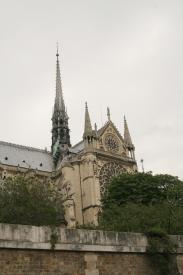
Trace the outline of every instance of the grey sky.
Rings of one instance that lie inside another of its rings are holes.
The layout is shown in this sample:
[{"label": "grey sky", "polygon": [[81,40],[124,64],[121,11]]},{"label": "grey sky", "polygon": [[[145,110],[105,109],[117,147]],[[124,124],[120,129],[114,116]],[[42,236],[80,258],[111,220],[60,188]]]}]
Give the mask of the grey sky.
[{"label": "grey sky", "polygon": [[60,59],[64,96],[70,118],[71,138],[73,144],[81,139],[83,133],[84,109],[84,103],[87,99],[92,122],[97,122],[99,128],[106,120],[106,107],[110,106],[112,119],[120,131],[123,131],[123,115],[126,115],[132,137],[136,147],[136,157],[138,161],[143,157],[146,170],[151,170],[156,173],[169,173],[183,177],[183,129],[182,125],[183,109],[183,16],[183,0],[177,0],[81,0],[32,0],[0,1],[0,112],[0,140],[41,148],[50,147],[51,139],[51,115],[55,93],[56,41],[60,43]]}]

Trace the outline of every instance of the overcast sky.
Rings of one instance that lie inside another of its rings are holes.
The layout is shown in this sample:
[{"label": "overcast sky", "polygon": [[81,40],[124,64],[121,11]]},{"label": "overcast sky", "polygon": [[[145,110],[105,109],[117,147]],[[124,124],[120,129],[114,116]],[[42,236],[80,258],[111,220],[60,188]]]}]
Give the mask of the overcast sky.
[{"label": "overcast sky", "polygon": [[146,172],[150,170],[156,173],[169,173],[183,178],[183,42],[183,0],[177,0],[28,0],[0,0],[0,140],[41,148],[50,147],[51,143],[51,118],[55,92],[56,55],[56,42],[59,41],[61,70],[64,96],[70,118],[71,140],[73,144],[82,139],[84,119],[84,104],[87,100],[92,123],[96,122],[99,128],[106,122],[106,107],[110,107],[112,121],[123,134],[123,115],[126,115],[133,141],[136,147],[136,157],[141,171],[139,160],[143,158]]}]

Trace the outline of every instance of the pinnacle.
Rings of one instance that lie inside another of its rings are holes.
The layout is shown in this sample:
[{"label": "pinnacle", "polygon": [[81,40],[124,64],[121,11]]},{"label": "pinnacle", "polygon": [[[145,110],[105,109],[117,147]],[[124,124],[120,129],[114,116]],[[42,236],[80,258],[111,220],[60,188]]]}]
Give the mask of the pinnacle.
[{"label": "pinnacle", "polygon": [[107,108],[107,113],[108,121],[112,120],[110,118],[110,110],[108,106]]},{"label": "pinnacle", "polygon": [[87,102],[85,104],[85,121],[84,132],[83,136],[91,136],[92,134],[92,129],[90,117],[88,109]]},{"label": "pinnacle", "polygon": [[128,127],[128,126],[125,116],[124,117],[124,143],[125,141],[126,145],[131,146],[133,146],[132,140],[130,134]]}]

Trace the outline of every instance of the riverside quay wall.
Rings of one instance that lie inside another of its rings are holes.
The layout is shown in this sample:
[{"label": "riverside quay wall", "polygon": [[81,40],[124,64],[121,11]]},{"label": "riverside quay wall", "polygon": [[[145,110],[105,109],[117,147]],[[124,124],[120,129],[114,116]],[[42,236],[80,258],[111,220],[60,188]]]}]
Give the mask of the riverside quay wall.
[{"label": "riverside quay wall", "polygon": [[[22,225],[0,224],[0,275],[153,275],[157,274],[153,267],[148,255],[146,254],[147,240],[144,235],[136,233],[120,233],[100,231],[76,229],[58,228],[41,227]],[[183,274],[183,236],[171,236],[177,245],[176,259],[180,274]]]}]

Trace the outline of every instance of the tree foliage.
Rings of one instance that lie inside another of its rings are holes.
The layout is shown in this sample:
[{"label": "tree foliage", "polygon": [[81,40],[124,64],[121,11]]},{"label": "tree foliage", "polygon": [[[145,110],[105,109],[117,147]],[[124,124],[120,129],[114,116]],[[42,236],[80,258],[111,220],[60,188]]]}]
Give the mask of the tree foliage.
[{"label": "tree foliage", "polygon": [[158,228],[163,230],[170,234],[183,234],[183,182],[176,177],[169,175],[153,175],[150,173],[140,173],[130,174],[124,173],[119,176],[114,178],[107,188],[102,201],[103,205],[102,213],[100,219],[100,227],[110,230],[141,232],[146,232],[154,228]]},{"label": "tree foliage", "polygon": [[58,225],[63,223],[63,210],[62,199],[61,195],[50,180],[45,179],[41,180],[36,177],[32,176],[18,176],[14,177],[9,177],[3,181],[0,185],[0,222],[3,223],[22,224],[39,225]]},{"label": "tree foliage", "polygon": [[124,173],[116,177],[113,178],[111,183],[108,187],[106,191],[105,195],[103,199],[103,204],[105,205],[110,203],[114,203],[118,205],[129,203],[135,203],[139,204],[140,203],[148,205],[149,204],[153,204],[160,203],[164,201],[169,200],[177,204],[183,204],[183,182],[176,177],[169,175],[153,175],[150,173],[136,173],[132,174]]},{"label": "tree foliage", "polygon": [[180,275],[177,264],[176,256],[175,251],[176,253],[176,246],[171,238],[166,233],[161,230],[152,230],[154,231],[149,231],[146,235],[148,239],[148,243],[147,252],[149,257],[150,257],[152,268],[156,270],[156,274],[159,275]]},{"label": "tree foliage", "polygon": [[152,267],[157,275],[179,275],[175,253],[175,246],[173,242],[167,234],[183,234],[183,182],[176,177],[168,175],[156,175],[154,176],[150,173],[136,173],[134,174],[122,174],[119,176],[114,178],[107,188],[102,201],[102,210],[99,222],[99,228],[107,230],[145,233],[147,237],[148,241],[147,251]]}]

